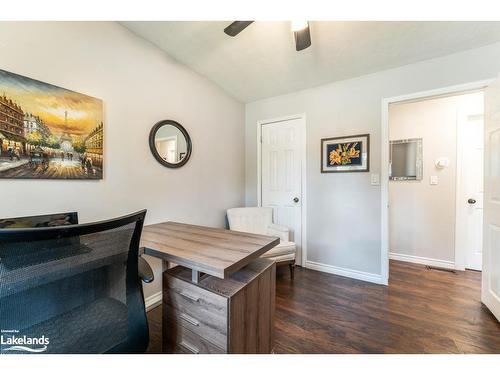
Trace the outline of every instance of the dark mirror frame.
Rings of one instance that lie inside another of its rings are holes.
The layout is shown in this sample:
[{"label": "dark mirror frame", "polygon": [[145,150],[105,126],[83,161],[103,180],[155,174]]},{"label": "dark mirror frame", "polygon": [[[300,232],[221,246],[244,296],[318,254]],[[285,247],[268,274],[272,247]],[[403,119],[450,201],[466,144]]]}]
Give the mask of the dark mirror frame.
[{"label": "dark mirror frame", "polygon": [[[149,135],[149,143],[150,149],[155,159],[161,164],[169,168],[178,168],[186,164],[189,159],[191,155],[192,149],[192,144],[191,139],[188,133],[184,127],[176,121],[172,120],[163,120],[156,123],[152,128]],[[161,157],[156,149],[155,142],[155,137],[157,132],[161,127],[166,125],[170,125],[175,127],[180,130],[186,141],[186,154],[183,159],[176,163],[172,163],[168,162]]]}]

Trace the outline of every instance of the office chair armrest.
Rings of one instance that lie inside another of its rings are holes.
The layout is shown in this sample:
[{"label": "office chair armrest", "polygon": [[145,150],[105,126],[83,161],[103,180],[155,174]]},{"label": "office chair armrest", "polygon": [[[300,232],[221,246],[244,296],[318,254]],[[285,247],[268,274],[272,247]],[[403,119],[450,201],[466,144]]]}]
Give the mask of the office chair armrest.
[{"label": "office chair armrest", "polygon": [[143,282],[147,283],[151,283],[154,279],[154,274],[152,269],[148,262],[141,256],[139,256],[138,261],[138,273]]}]

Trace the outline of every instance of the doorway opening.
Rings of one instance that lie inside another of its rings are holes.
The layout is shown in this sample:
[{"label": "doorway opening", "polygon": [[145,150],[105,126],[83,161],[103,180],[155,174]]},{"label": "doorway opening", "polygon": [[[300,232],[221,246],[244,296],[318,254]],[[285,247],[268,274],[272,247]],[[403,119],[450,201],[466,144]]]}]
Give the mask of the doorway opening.
[{"label": "doorway opening", "polygon": [[484,96],[482,91],[478,91],[393,103],[389,106],[389,259],[422,264],[436,269],[470,269],[481,271],[483,207],[483,179],[484,127],[483,122]]},{"label": "doorway opening", "polygon": [[382,168],[381,172],[382,198],[382,244],[381,248],[382,264],[382,277],[388,285],[389,258],[445,269],[463,270],[467,268],[481,270],[477,260],[481,258],[482,224],[482,184],[483,132],[484,90],[493,80],[479,82],[386,99],[382,101]]},{"label": "doorway opening", "polygon": [[172,136],[168,137],[159,138],[155,139],[155,144],[159,154],[163,159],[170,163],[174,163],[178,162],[177,157],[177,136]]}]

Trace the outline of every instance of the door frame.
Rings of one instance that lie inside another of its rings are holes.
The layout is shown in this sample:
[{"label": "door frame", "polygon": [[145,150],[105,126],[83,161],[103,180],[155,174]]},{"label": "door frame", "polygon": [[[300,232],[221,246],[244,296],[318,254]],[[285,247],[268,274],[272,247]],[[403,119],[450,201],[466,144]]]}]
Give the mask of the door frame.
[{"label": "door frame", "polygon": [[176,135],[171,135],[173,136],[168,136],[159,138],[155,138],[155,143],[160,142],[166,141],[175,140],[175,155],[177,158],[178,142],[178,136]]},{"label": "door frame", "polygon": [[304,113],[285,116],[257,121],[257,193],[257,203],[260,208],[262,205],[262,179],[261,175],[262,171],[262,149],[261,145],[262,135],[262,126],[267,124],[276,123],[292,120],[301,120],[301,135],[302,139],[301,156],[301,196],[300,198],[302,203],[301,208],[301,237],[302,241],[301,248],[301,260],[300,265],[305,268],[307,257],[307,205],[306,182],[307,178],[306,167],[307,162],[306,145],[306,114]]},{"label": "door frame", "polygon": [[418,92],[392,97],[382,98],[381,103],[381,246],[380,250],[381,254],[381,280],[384,285],[388,285],[389,271],[389,106],[393,103],[427,99],[436,97],[453,95],[477,90],[481,90],[488,86],[495,78],[484,80]]},{"label": "door frame", "polygon": [[[457,142],[456,163],[457,167],[456,172],[456,190],[455,213],[455,247],[454,245],[455,253],[455,269],[458,270],[464,271],[465,269],[466,252],[465,241],[463,234],[465,233],[464,228],[464,210],[459,208],[463,204],[462,187],[462,169],[464,161],[463,152],[464,141],[463,130],[464,122],[472,116],[478,116],[483,114],[466,113],[459,110],[457,122]],[[484,128],[484,115],[483,117],[483,130]]]}]

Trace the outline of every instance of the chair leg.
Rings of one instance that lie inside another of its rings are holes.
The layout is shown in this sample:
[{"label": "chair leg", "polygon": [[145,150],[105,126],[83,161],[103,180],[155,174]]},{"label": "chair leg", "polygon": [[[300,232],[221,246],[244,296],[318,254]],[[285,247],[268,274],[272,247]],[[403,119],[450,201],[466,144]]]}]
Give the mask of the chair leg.
[{"label": "chair leg", "polygon": [[292,280],[294,279],[294,275],[295,263],[293,262],[292,261],[289,265],[290,271],[290,275]]}]

